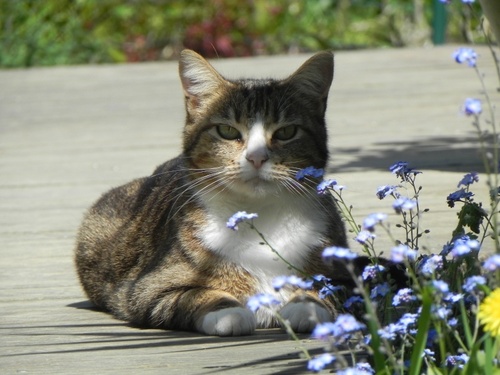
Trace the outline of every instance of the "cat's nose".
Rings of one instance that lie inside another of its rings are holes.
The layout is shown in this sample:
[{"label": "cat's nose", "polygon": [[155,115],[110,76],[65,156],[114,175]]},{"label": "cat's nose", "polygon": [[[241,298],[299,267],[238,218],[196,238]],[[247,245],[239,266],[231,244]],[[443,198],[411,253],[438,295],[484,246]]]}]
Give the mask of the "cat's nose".
[{"label": "cat's nose", "polygon": [[259,149],[249,153],[247,153],[246,158],[249,162],[251,162],[256,169],[260,169],[262,167],[263,163],[267,161],[269,158],[268,154],[266,150]]}]

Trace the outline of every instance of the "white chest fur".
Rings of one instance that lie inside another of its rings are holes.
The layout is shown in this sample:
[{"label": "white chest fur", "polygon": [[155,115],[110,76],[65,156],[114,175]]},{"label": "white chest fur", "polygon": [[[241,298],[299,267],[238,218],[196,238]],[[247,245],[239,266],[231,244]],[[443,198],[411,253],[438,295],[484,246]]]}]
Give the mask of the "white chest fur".
[{"label": "white chest fur", "polygon": [[226,222],[235,212],[244,210],[260,215],[253,222],[257,230],[262,233],[269,245],[291,264],[298,268],[302,268],[311,248],[320,245],[326,226],[324,214],[307,198],[284,193],[278,197],[275,196],[263,199],[236,203],[226,199],[212,199],[204,203],[209,213],[207,224],[201,234],[201,238],[205,245],[214,252],[245,269],[257,279],[259,292],[268,293],[272,291],[271,281],[274,277],[293,273],[285,262],[281,260],[263,240],[255,230],[247,223],[239,223],[237,232],[226,227]]}]

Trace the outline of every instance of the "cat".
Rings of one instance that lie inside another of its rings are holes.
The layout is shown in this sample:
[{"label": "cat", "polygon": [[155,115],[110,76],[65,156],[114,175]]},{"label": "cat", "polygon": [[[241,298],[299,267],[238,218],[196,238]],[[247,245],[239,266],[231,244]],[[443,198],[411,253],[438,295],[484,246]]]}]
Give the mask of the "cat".
[{"label": "cat", "polygon": [[268,309],[259,309],[255,314],[246,307],[247,298],[258,293],[273,293],[280,302],[280,313],[296,332],[310,332],[317,323],[331,320],[336,314],[333,302],[319,299],[316,291],[299,291],[287,287],[275,293],[272,283],[274,277],[296,273],[271,250],[251,227],[241,222],[237,231],[226,228],[226,222],[237,210],[258,213],[253,223],[278,253],[291,264],[311,275],[322,274],[340,282],[350,279],[349,272],[340,264],[325,264],[320,256],[326,246],[347,247],[345,228],[332,197],[315,193],[318,179],[295,180],[296,173],[306,167],[325,168],[329,157],[325,114],[334,68],[333,53],[326,51],[317,53],[286,79],[250,79],[230,80],[223,77],[202,57],[193,51],[183,50],[180,57],[179,71],[185,98],[186,117],[181,155],[159,166],[151,176],[138,179],[105,193],[86,213],[77,236],[75,262],[81,284],[92,303],[118,318],[139,326],[192,331],[219,336],[250,335],[258,328],[280,326]]}]

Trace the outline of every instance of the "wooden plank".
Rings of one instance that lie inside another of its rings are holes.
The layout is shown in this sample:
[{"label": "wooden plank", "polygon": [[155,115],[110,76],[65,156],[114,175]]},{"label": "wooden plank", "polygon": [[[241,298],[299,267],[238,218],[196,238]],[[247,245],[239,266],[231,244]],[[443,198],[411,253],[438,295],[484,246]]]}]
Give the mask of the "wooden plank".
[{"label": "wooden plank", "polygon": [[[297,344],[278,331],[263,331],[251,337],[229,338],[206,337],[190,333],[136,329],[107,315],[90,309],[78,284],[73,267],[74,236],[84,210],[103,192],[111,187],[151,172],[155,166],[179,153],[184,112],[176,62],[128,65],[62,67],[0,71],[0,331],[0,371],[5,374],[26,373],[50,374],[67,373],[166,373],[198,374],[233,373],[243,374],[302,373],[305,367]],[[438,48],[339,52],[336,57],[336,72],[328,109],[332,158],[330,174],[348,187],[344,197],[355,206],[355,215],[360,221],[366,214],[377,211],[390,212],[389,202],[376,200],[375,189],[380,185],[397,182],[386,169],[393,162],[404,159],[423,171],[423,205],[432,209],[423,222],[433,231],[422,242],[436,252],[448,238],[456,222],[455,213],[446,206],[445,196],[453,191],[464,173],[481,168],[471,121],[460,115],[460,107],[466,97],[481,97],[480,87],[471,69],[454,63],[451,58],[454,45]],[[298,67],[307,56],[278,56],[258,58],[223,60],[213,62],[225,74],[232,78],[247,75],[283,77]],[[480,48],[481,66],[494,96],[496,77],[486,49]],[[323,345],[303,337],[301,343],[315,352],[321,352]],[[387,251],[390,244],[381,237],[383,248]]]}]

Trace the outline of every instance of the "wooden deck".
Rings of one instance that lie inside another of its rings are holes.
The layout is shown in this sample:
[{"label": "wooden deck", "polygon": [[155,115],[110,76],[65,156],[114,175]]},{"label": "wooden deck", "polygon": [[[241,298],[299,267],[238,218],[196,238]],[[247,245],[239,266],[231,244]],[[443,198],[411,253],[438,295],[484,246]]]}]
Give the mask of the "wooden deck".
[{"label": "wooden deck", "polygon": [[[59,67],[0,71],[0,374],[165,374],[289,374],[306,372],[298,345],[277,331],[263,331],[251,337],[226,338],[206,337],[191,333],[136,329],[91,308],[80,288],[73,268],[73,251],[75,232],[85,209],[105,190],[139,176],[151,173],[155,166],[179,153],[184,112],[176,63],[149,63],[132,65]],[[452,62],[453,46],[425,49],[374,50],[337,53],[335,78],[328,109],[332,160],[330,174],[348,188],[344,194],[359,219],[372,212],[391,212],[390,203],[375,198],[377,186],[399,182],[386,170],[393,162],[404,159],[425,173],[418,177],[424,188],[421,198],[422,205],[432,210],[423,217],[423,226],[432,230],[421,242],[432,251],[439,251],[456,224],[456,215],[446,204],[446,196],[454,190],[463,173],[482,169],[471,119],[461,116],[460,109],[465,97],[481,97],[480,85],[472,69]],[[307,56],[279,56],[215,61],[215,65],[228,77],[249,76],[285,76],[298,67]],[[480,65],[493,96],[498,104],[497,81],[488,50],[479,47]],[[315,353],[321,352],[323,345],[303,337],[302,344]],[[380,235],[381,250],[388,250],[388,241]],[[487,195],[484,181],[479,186],[482,199]]]}]

